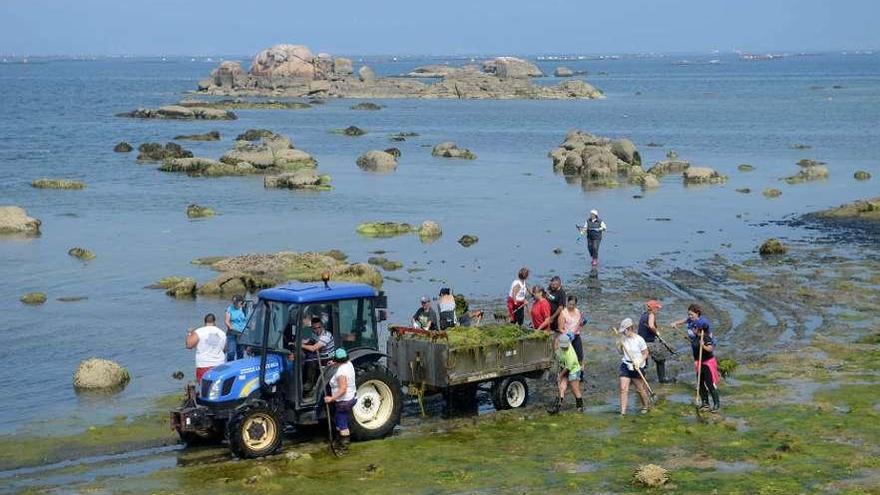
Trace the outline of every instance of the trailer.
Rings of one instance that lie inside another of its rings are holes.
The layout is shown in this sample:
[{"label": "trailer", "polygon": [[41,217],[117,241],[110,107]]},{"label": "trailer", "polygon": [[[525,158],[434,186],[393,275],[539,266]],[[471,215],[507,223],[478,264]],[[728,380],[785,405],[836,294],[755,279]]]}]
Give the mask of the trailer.
[{"label": "trailer", "polygon": [[523,331],[523,336],[512,341],[477,345],[457,346],[451,345],[448,332],[432,332],[406,327],[392,326],[387,344],[388,367],[419,401],[420,407],[424,394],[440,392],[448,396],[475,393],[477,386],[488,384],[493,404],[498,410],[522,407],[528,403],[529,390],[526,378],[539,379],[552,366],[553,360],[552,340],[542,332]]}]

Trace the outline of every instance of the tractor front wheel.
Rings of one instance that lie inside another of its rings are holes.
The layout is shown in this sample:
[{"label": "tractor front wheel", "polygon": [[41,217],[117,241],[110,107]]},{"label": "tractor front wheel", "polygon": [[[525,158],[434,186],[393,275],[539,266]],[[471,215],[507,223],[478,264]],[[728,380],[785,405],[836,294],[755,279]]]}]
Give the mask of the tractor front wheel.
[{"label": "tractor front wheel", "polygon": [[229,447],[233,454],[240,458],[257,458],[272,454],[280,448],[282,439],[282,427],[278,415],[263,401],[254,401],[245,404],[236,409],[229,421],[227,427],[227,437],[229,441]]}]

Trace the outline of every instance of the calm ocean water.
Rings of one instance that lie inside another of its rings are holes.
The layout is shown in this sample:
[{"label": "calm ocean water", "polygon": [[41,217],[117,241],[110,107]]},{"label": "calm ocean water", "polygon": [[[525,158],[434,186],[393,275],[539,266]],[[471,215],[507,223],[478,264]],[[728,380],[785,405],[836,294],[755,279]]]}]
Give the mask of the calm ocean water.
[{"label": "calm ocean water", "polygon": [[[395,321],[407,320],[419,294],[436,294],[441,282],[478,299],[501,297],[519,266],[529,265],[540,282],[554,271],[567,280],[585,272],[584,247],[576,243],[573,225],[595,206],[611,228],[604,244],[602,282],[611,284],[623,269],[637,268],[658,256],[670,265],[682,265],[718,252],[735,260],[751,256],[755,245],[770,235],[799,239],[811,233],[765,222],[879,193],[880,56],[829,54],[759,62],[738,61],[734,56],[678,56],[540,64],[550,74],[557,64],[590,71],[587,80],[607,93],[602,101],[382,101],[386,108],[377,112],[350,111],[351,101],[339,100],[302,111],[238,111],[239,121],[214,123],[139,121],[113,117],[118,112],[176,102],[218,63],[186,58],[103,59],[86,61],[33,59],[26,64],[0,62],[0,204],[18,204],[43,221],[43,236],[30,240],[0,238],[0,304],[6,309],[0,329],[0,362],[8,377],[0,382],[0,432],[68,430],[146,409],[150,399],[183,386],[169,375],[177,369],[192,373],[193,354],[183,348],[184,331],[208,312],[223,313],[224,300],[177,301],[142,287],[172,273],[210,279],[214,272],[189,264],[194,257],[255,252],[343,249],[356,261],[381,248],[408,267],[423,266],[427,271],[411,275],[402,270],[386,283]],[[134,154],[112,153],[115,142],[170,141],[174,135],[219,130],[223,140],[211,143],[185,143],[196,155],[220,157],[240,131],[261,126],[289,135],[299,147],[317,156],[320,170],[333,175],[334,191],[321,193],[264,190],[261,178],[197,179],[157,172],[156,165],[137,165]],[[637,200],[638,187],[586,191],[553,174],[547,154],[572,127],[635,141],[649,166],[671,148],[695,164],[712,166],[731,177],[724,186],[684,188],[678,177],[666,177],[661,188]],[[91,399],[74,394],[71,377],[79,361],[92,355],[118,360],[130,369],[134,379],[124,392],[110,399]],[[354,233],[358,222],[371,220],[418,221],[439,220],[445,235],[435,244],[422,245],[415,236],[370,241]],[[353,163],[361,152],[393,146],[403,150],[398,171],[388,175],[363,174]],[[797,172],[796,160],[809,157],[829,162],[830,180],[791,187],[777,179]],[[432,159],[429,145],[453,139],[479,155],[473,163]],[[380,74],[395,74],[444,59],[373,58],[367,60]],[[38,176],[83,179],[89,186],[85,191],[36,190],[28,184]],[[221,215],[204,221],[189,221],[183,211],[192,202],[213,206]],[[49,303],[29,308],[17,302],[21,293],[46,291]],[[85,265],[65,253],[75,245],[95,250],[98,258]],[[368,135],[354,139],[327,132],[352,124],[369,130]],[[390,143],[388,134],[413,130],[421,135],[404,143]],[[455,242],[462,233],[478,234],[480,242],[467,250]],[[859,168],[873,173],[874,179],[858,184],[851,176]],[[772,201],[759,194],[766,187],[779,187],[784,195]],[[60,296],[89,296],[86,301],[67,303],[55,301]],[[740,162],[756,165],[754,173],[737,172]],[[810,143],[812,150],[792,150],[793,143]],[[743,186],[753,189],[749,196],[734,191]]]}]

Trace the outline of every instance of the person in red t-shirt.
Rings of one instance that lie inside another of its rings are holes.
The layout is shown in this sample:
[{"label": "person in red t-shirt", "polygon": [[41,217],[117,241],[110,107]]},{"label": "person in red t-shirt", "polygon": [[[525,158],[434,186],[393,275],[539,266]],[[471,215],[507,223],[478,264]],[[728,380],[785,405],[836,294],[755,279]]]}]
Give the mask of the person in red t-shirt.
[{"label": "person in red t-shirt", "polygon": [[535,329],[549,332],[551,323],[551,307],[550,303],[546,298],[545,289],[541,286],[534,286],[532,289],[532,295],[535,300],[530,311],[532,326]]}]

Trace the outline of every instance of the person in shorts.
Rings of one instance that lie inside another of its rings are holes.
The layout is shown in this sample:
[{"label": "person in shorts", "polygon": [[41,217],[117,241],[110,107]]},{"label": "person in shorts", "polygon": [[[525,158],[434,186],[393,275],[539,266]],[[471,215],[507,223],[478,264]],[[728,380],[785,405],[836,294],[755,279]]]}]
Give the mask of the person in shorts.
[{"label": "person in shorts", "polygon": [[619,367],[620,401],[620,415],[626,415],[630,383],[634,384],[642,403],[641,413],[647,413],[650,404],[646,384],[642,377],[644,373],[649,353],[646,342],[636,332],[632,319],[626,317],[621,323],[618,329],[620,336],[617,347],[621,357],[621,363]]},{"label": "person in shorts", "polygon": [[576,407],[578,412],[583,412],[583,399],[581,393],[580,383],[583,377],[582,368],[580,363],[569,338],[565,333],[558,338],[556,356],[560,369],[558,376],[558,396],[552,407],[547,411],[551,414],[555,414],[560,411],[564,400],[566,389],[570,388],[576,400]]},{"label": "person in shorts", "polygon": [[204,374],[209,370],[226,362],[226,333],[216,326],[214,314],[210,313],[204,317],[204,326],[196,329],[190,328],[187,332],[185,344],[187,349],[195,349],[196,382],[200,383]]},{"label": "person in shorts", "polygon": [[349,426],[352,410],[356,402],[356,377],[355,370],[347,355],[346,349],[338,348],[334,353],[332,361],[336,367],[329,382],[331,394],[324,397],[324,401],[331,406],[334,424],[338,435],[335,451],[340,454],[346,453],[350,443],[350,430]]}]

